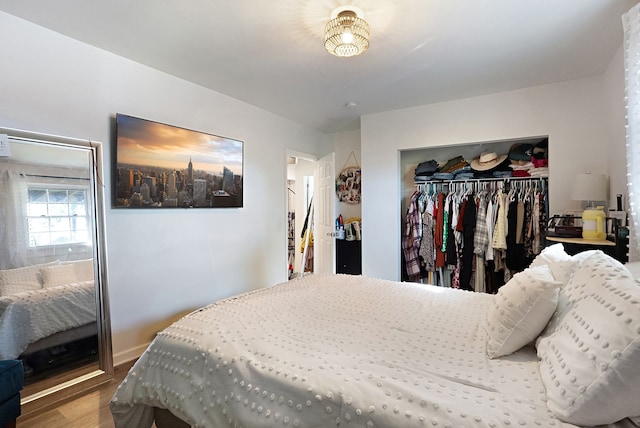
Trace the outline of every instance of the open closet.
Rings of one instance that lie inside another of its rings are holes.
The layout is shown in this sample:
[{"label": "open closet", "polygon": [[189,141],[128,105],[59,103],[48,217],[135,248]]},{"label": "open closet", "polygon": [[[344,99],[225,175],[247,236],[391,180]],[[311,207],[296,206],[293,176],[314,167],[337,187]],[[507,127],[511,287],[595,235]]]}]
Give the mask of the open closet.
[{"label": "open closet", "polygon": [[481,292],[494,293],[516,273],[526,268],[544,246],[548,213],[548,140],[545,136],[445,147],[435,147],[401,152],[402,189],[401,276],[403,280],[420,282]]}]

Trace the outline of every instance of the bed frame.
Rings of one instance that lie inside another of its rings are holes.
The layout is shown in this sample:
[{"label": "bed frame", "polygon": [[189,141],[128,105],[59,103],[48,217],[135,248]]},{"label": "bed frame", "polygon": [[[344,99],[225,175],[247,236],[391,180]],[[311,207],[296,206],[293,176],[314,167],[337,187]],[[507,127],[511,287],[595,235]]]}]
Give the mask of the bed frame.
[{"label": "bed frame", "polygon": [[37,341],[29,345],[26,350],[22,354],[22,356],[28,355],[48,348],[61,345],[78,340],[90,337],[98,334],[97,325],[96,321],[81,326],[67,330],[58,332]]},{"label": "bed frame", "polygon": [[154,410],[154,419],[156,428],[188,428],[191,426],[171,413],[169,410],[155,407]]}]

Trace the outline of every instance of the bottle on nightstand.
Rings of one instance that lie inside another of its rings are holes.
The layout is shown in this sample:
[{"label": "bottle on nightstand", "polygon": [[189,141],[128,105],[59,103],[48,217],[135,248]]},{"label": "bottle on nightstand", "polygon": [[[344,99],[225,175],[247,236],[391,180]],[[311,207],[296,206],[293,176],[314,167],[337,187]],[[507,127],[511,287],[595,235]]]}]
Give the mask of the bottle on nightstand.
[{"label": "bottle on nightstand", "polygon": [[601,205],[594,208],[588,208],[583,211],[582,218],[582,235],[583,239],[594,240],[606,240],[606,234],[605,228],[606,220],[606,215]]}]

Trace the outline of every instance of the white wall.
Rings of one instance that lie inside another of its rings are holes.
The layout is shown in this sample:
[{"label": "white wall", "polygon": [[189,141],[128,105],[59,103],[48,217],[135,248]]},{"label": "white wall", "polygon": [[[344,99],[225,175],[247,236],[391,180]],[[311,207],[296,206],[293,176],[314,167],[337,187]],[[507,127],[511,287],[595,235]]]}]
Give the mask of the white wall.
[{"label": "white wall", "polygon": [[65,37],[0,12],[0,58],[0,122],[3,126],[104,142],[105,151],[105,194],[111,195],[113,116],[118,112],[244,141],[244,207],[239,209],[163,210],[106,209],[109,293],[113,338],[114,361],[118,363],[137,356],[158,330],[184,313],[221,298],[283,281],[287,279],[286,238],[286,149],[315,154],[332,143],[329,137],[252,106]]},{"label": "white wall", "polygon": [[611,147],[623,144],[610,130],[606,111],[604,78],[596,77],[502,93],[364,116],[361,121],[361,141],[363,180],[362,214],[368,232],[363,236],[363,274],[393,280],[400,279],[401,181],[399,150],[502,140],[545,135],[549,135],[550,181],[550,214],[557,213],[569,208],[579,208],[579,202],[568,199],[574,175],[587,171],[615,176],[611,180],[617,183],[622,172],[610,166],[609,153]]}]

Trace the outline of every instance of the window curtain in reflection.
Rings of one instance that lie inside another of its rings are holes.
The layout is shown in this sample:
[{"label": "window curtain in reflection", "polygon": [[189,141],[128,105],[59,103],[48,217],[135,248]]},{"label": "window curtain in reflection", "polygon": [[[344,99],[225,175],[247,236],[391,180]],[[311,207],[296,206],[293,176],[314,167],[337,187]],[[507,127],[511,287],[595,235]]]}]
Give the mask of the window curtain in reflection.
[{"label": "window curtain in reflection", "polygon": [[632,232],[635,239],[631,240],[630,251],[634,254],[640,254],[640,3],[623,15],[625,76],[625,81],[627,120],[627,140],[626,144],[627,150],[627,172],[629,203],[631,214],[631,220]]},{"label": "window curtain in reflection", "polygon": [[0,243],[0,269],[7,269],[25,266],[27,263],[27,250],[28,246],[25,220],[26,216],[27,186],[26,178],[21,174],[9,169],[0,170]]}]

